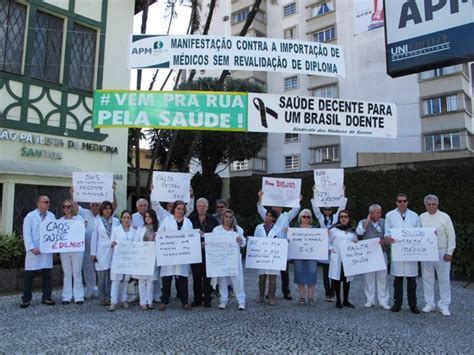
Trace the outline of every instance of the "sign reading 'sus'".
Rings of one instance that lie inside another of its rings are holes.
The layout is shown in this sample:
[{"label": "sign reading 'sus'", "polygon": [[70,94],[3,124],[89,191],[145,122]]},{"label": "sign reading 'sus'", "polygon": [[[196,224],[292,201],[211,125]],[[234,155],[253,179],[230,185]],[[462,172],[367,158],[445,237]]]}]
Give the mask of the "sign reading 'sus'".
[{"label": "sign reading 'sus'", "polygon": [[316,42],[262,38],[211,36],[198,36],[131,35],[130,39],[129,54],[129,67],[134,69],[155,68],[236,70],[276,72],[281,72],[318,75],[334,77],[345,77],[345,69],[343,51],[341,46],[327,44]]}]

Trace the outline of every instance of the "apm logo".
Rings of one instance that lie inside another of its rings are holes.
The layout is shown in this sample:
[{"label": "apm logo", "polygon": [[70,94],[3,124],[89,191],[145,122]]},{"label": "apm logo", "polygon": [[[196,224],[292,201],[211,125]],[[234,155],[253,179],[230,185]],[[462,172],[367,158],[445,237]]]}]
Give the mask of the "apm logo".
[{"label": "apm logo", "polygon": [[163,48],[164,45],[162,41],[155,41],[153,47],[154,50],[158,50]]},{"label": "apm logo", "polygon": [[148,47],[143,47],[133,48],[132,50],[132,54],[135,55],[148,55],[157,54],[163,49],[164,45],[163,41],[155,41],[153,44],[152,48]]}]

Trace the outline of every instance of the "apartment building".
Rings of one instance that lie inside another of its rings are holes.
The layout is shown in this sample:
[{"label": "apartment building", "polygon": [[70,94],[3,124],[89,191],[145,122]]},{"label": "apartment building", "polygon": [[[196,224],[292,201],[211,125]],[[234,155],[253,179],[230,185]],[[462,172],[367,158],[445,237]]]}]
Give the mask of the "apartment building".
[{"label": "apartment building", "polygon": [[[468,64],[457,65],[393,79],[386,74],[384,28],[381,19],[382,1],[364,0],[264,0],[247,36],[304,40],[336,44],[342,47],[345,55],[346,78],[334,78],[312,75],[297,75],[285,73],[245,72],[232,72],[233,77],[251,80],[261,84],[268,93],[339,98],[396,103],[398,108],[398,135],[397,139],[289,134],[269,134],[266,146],[256,159],[232,163],[231,176],[240,175],[305,171],[320,168],[348,167],[357,166],[357,153],[414,153],[470,150],[474,148],[472,108],[472,70]],[[211,35],[238,35],[254,2],[253,0],[232,0],[219,3],[211,27]],[[200,75],[214,75],[209,71]]]}]

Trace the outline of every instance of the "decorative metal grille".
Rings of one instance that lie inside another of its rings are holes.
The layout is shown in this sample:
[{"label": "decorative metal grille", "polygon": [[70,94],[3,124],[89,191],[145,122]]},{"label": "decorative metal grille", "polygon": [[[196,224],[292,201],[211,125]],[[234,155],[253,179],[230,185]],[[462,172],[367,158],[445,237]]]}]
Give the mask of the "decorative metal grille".
[{"label": "decorative metal grille", "polygon": [[96,47],[97,41],[97,31],[74,22],[72,36],[70,58],[69,83],[73,87],[85,90],[92,90],[93,86],[95,69]]},{"label": "decorative metal grille", "polygon": [[0,70],[20,74],[23,52],[25,34],[26,18],[26,6],[17,3],[10,0],[0,0]]}]

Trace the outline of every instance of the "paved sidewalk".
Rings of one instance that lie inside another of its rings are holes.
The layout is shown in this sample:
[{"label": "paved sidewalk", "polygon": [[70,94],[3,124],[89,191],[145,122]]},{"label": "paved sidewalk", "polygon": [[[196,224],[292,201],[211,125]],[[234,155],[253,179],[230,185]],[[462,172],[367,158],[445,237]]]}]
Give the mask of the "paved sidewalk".
[{"label": "paved sidewalk", "polygon": [[[190,311],[183,310],[175,298],[166,311],[142,311],[135,302],[128,310],[119,308],[114,312],[108,312],[106,307],[100,306],[97,299],[89,300],[82,306],[71,304],[66,306],[60,305],[60,291],[54,291],[54,298],[58,303],[53,307],[41,305],[41,295],[36,292],[31,306],[26,309],[18,309],[20,295],[0,297],[0,353],[34,353],[137,352],[232,353],[237,352],[252,353],[299,352],[322,353],[474,353],[474,285],[462,289],[464,283],[452,282],[452,317],[444,317],[439,313],[414,315],[410,313],[405,302],[402,312],[396,314],[379,308],[364,309],[363,278],[358,277],[352,282],[351,301],[356,305],[355,309],[336,309],[333,303],[324,303],[321,282],[317,286],[315,306],[297,306],[297,287],[292,284],[294,301],[283,300],[278,289],[277,306],[259,305],[255,303],[257,292],[257,276],[254,271],[246,270],[247,311],[238,311],[235,299],[231,299],[231,303],[226,310],[219,310],[215,299],[211,309],[197,308]],[[418,278],[418,302],[420,309],[423,305],[422,282]]]}]

